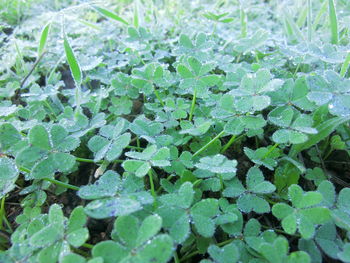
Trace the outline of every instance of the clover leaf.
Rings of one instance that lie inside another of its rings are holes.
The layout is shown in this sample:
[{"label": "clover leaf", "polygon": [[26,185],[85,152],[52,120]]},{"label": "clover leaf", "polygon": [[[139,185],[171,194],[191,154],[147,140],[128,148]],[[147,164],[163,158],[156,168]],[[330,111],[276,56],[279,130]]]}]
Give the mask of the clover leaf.
[{"label": "clover leaf", "polygon": [[214,261],[208,260],[202,260],[201,263],[207,263],[211,262],[220,263],[234,263],[238,261],[240,256],[239,249],[233,244],[229,244],[221,248],[215,245],[213,245],[209,246],[208,251],[209,254],[213,260]]},{"label": "clover leaf", "polygon": [[264,109],[270,105],[271,101],[270,97],[266,93],[279,89],[283,83],[283,81],[278,79],[274,79],[269,71],[265,69],[261,69],[254,73],[249,73],[244,76],[241,81],[239,88],[231,90],[229,94],[235,96],[235,107],[237,111],[244,113],[252,113],[256,111],[260,111]]},{"label": "clover leaf", "polygon": [[177,67],[177,73],[181,76],[180,89],[182,90],[181,94],[191,94],[193,93],[200,98],[208,97],[208,88],[215,86],[219,82],[220,78],[218,75],[208,73],[214,69],[214,65],[207,63],[208,64],[203,64],[198,60],[194,57],[189,57],[187,60],[187,64],[179,64]]},{"label": "clover leaf", "polygon": [[349,116],[350,112],[350,107],[349,103],[350,95],[350,81],[339,76],[336,72],[328,70],[329,71],[325,71],[323,75],[313,75],[308,77],[307,81],[310,91],[307,96],[309,100],[313,101],[318,105],[328,104],[328,108],[331,113],[338,116]]},{"label": "clover leaf", "polygon": [[29,221],[19,221],[21,225],[15,231],[12,242],[12,246],[9,251],[11,258],[15,260],[22,260],[25,258],[30,261],[33,261],[41,263],[48,262],[57,262],[59,258],[63,257],[67,254],[72,253],[74,249],[79,247],[85,243],[89,236],[88,230],[85,226],[87,219],[82,207],[80,206],[76,207],[71,213],[69,218],[64,217],[61,207],[57,204],[55,204],[50,207],[48,214],[32,213],[28,220]]},{"label": "clover leaf", "polygon": [[4,157],[0,156],[0,198],[2,198],[9,192],[14,189],[16,180],[17,180],[19,173],[18,169],[13,159],[7,158],[9,157]]},{"label": "clover leaf", "polygon": [[126,122],[124,119],[120,119],[114,126],[110,125],[106,125],[100,128],[99,135],[95,135],[89,140],[88,145],[89,149],[93,152],[95,157],[94,160],[96,162],[101,160],[105,158],[108,161],[112,161],[118,158],[122,153],[124,148],[128,146],[130,142],[131,137],[131,133],[123,133],[126,127]]},{"label": "clover leaf", "polygon": [[273,193],[276,189],[274,185],[269,182],[264,180],[264,176],[260,169],[256,167],[249,168],[247,175],[246,183],[248,188],[246,190],[237,178],[232,181],[225,182],[226,187],[222,194],[226,197],[233,197],[238,198],[237,203],[238,208],[242,211],[246,213],[253,211],[257,213],[266,213],[270,211],[270,207],[267,201],[258,195]]},{"label": "clover leaf", "polygon": [[255,151],[246,147],[244,147],[244,152],[251,161],[258,165],[262,165],[271,170],[275,170],[273,168],[277,166],[277,162],[275,159],[280,156],[279,155],[279,150],[277,149],[268,148],[264,147],[259,148]]},{"label": "clover leaf", "polygon": [[272,135],[272,139],[277,143],[287,143],[296,144],[306,142],[308,138],[307,134],[317,134],[317,130],[314,128],[312,128],[313,121],[311,116],[305,114],[301,114],[297,111],[295,111],[292,107],[286,106],[276,108],[269,113],[268,118],[270,122],[282,128],[278,130]]},{"label": "clover leaf", "polygon": [[158,234],[158,233],[162,226],[162,219],[157,215],[152,215],[147,217],[141,222],[134,216],[129,215],[127,216],[120,216],[116,219],[112,233],[112,239],[115,241],[103,241],[97,244],[92,250],[92,255],[95,257],[102,257],[105,262],[128,263],[126,262],[145,263],[149,263],[153,262],[164,263],[168,262],[172,254],[173,248],[173,242],[170,236],[166,234]]},{"label": "clover leaf", "polygon": [[156,141],[157,136],[163,131],[164,127],[161,123],[149,120],[144,116],[142,115],[138,117],[129,125],[130,132],[131,131],[135,134],[151,143],[155,143]]},{"label": "clover leaf", "polygon": [[49,130],[42,125],[37,125],[29,130],[28,137],[29,145],[16,155],[16,161],[17,165],[30,169],[31,176],[36,179],[40,179],[54,176],[55,172],[67,172],[71,170],[75,163],[75,157],[68,153],[77,148],[80,142],[77,138],[69,135],[65,128],[59,125],[53,125]]},{"label": "clover leaf", "polygon": [[283,203],[279,203],[275,204],[272,208],[272,212],[275,217],[282,221],[282,226],[285,231],[289,234],[294,234],[298,228],[298,230],[302,237],[306,239],[310,238],[314,235],[315,231],[315,225],[323,224],[327,222],[331,219],[331,214],[329,209],[324,207],[317,206],[323,199],[321,194],[317,192],[310,191],[305,193],[300,186],[296,185],[291,185],[288,189],[288,194],[293,206],[293,208],[287,204]]},{"label": "clover leaf", "polygon": [[165,147],[158,149],[156,145],[152,145],[144,149],[141,153],[132,151],[124,154],[133,160],[127,160],[122,163],[123,168],[127,171],[133,173],[138,177],[142,177],[146,175],[153,165],[154,166],[161,167],[170,166],[169,157],[170,159],[170,153],[169,149]]},{"label": "clover leaf", "polygon": [[94,184],[81,187],[77,194],[83,199],[92,200],[84,209],[87,215],[99,219],[118,216],[127,215],[140,210],[146,205],[153,202],[152,196],[147,192],[143,190],[144,186],[142,180],[131,175],[122,180],[120,175],[113,171],[109,170],[102,175]]}]

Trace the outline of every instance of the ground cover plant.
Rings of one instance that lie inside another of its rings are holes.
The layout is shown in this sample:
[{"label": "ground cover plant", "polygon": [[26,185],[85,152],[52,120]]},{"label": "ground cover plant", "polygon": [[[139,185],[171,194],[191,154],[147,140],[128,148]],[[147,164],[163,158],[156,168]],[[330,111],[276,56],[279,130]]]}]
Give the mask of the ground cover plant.
[{"label": "ground cover plant", "polygon": [[3,0],[0,4],[0,209],[0,262],[43,263],[51,262],[74,263],[163,263],[170,262],[233,263],[237,262],[268,263],[350,262],[350,97],[349,46],[350,2],[346,0],[248,0],[189,1],[143,0],[101,1]]}]

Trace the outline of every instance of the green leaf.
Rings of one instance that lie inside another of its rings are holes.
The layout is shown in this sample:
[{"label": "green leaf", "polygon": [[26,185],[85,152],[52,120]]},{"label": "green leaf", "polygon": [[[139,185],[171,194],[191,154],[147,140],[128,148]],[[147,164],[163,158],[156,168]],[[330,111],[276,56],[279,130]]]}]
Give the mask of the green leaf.
[{"label": "green leaf", "polygon": [[30,130],[28,135],[29,141],[29,143],[33,146],[37,147],[44,150],[50,150],[51,148],[51,144],[49,138],[49,134],[48,132],[43,125],[36,125]]},{"label": "green leaf", "polygon": [[98,12],[107,17],[118,22],[120,22],[126,25],[129,25],[129,23],[119,16],[112,12],[108,10],[97,6],[93,6],[93,8],[97,10]]},{"label": "green leaf", "polygon": [[79,247],[84,244],[89,237],[89,233],[88,229],[84,228],[80,228],[69,233],[66,238],[69,244],[75,247]]},{"label": "green leaf", "polygon": [[138,232],[138,236],[136,240],[136,245],[139,246],[143,244],[145,242],[150,239],[157,234],[160,230],[162,226],[162,219],[160,216],[156,215],[151,215],[144,219],[140,227]]},{"label": "green leaf", "polygon": [[339,253],[338,254],[339,259],[343,261],[344,262],[350,262],[350,243],[346,243],[343,248],[343,251]]},{"label": "green leaf", "polygon": [[72,75],[74,80],[78,86],[79,88],[82,82],[82,74],[80,66],[70,45],[66,35],[64,35],[64,48],[66,56]]},{"label": "green leaf", "polygon": [[12,159],[5,157],[1,157],[0,155],[0,198],[3,198],[6,194],[14,189],[16,180],[17,180],[19,173],[15,163]]},{"label": "green leaf", "polygon": [[309,140],[304,143],[296,145],[293,145],[289,152],[289,156],[294,159],[298,153],[306,149],[308,149],[322,140],[328,136],[340,125],[350,120],[350,117],[334,117],[323,122],[316,126],[318,133],[313,135],[309,135]]},{"label": "green leaf", "polygon": [[191,214],[193,221],[194,224],[199,234],[200,234],[204,237],[209,237],[213,236],[215,229],[215,223],[213,219],[214,217],[218,215],[219,211],[218,202],[216,199],[212,199],[210,198],[208,199],[204,199],[195,204],[191,209]]},{"label": "green leaf", "polygon": [[221,248],[217,246],[213,245],[209,246],[208,251],[209,254],[214,261],[219,263],[234,263],[238,261],[240,257],[239,249],[233,244],[229,244]]},{"label": "green leaf", "polygon": [[41,56],[44,51],[46,44],[47,40],[51,25],[51,23],[47,23],[49,24],[46,24],[41,33],[40,40],[38,48],[38,57]]},{"label": "green leaf", "polygon": [[201,158],[199,163],[195,164],[196,167],[200,169],[209,171],[213,173],[234,173],[235,175],[236,171],[237,161],[235,160],[228,160],[225,156],[218,154],[213,156],[209,156]]},{"label": "green leaf", "polygon": [[93,247],[92,252],[93,257],[102,257],[103,259],[103,263],[112,263],[119,262],[128,255],[128,250],[124,247],[116,242],[109,240],[108,241],[104,241],[100,242]]}]

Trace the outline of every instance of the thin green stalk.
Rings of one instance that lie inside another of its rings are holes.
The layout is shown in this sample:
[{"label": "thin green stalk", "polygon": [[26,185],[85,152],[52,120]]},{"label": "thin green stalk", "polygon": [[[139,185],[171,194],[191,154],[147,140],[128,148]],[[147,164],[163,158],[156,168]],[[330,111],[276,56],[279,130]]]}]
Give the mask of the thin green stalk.
[{"label": "thin green stalk", "polygon": [[348,53],[343,64],[342,65],[341,69],[340,74],[341,77],[345,77],[346,74],[349,67],[350,61],[350,52],[348,52]]},{"label": "thin green stalk", "polygon": [[240,16],[241,32],[241,38],[245,38],[247,35],[247,18],[246,13],[245,13],[243,8],[241,4],[240,9]]},{"label": "thin green stalk", "polygon": [[180,263],[180,261],[178,257],[176,250],[174,253],[173,259],[174,257],[174,263]]},{"label": "thin green stalk", "polygon": [[153,202],[154,208],[155,209],[157,209],[157,201],[156,203],[157,194],[155,190],[153,179],[153,176],[151,168],[148,172],[150,187],[151,187],[150,191],[151,189],[151,193],[154,199],[154,204]]},{"label": "thin green stalk", "polygon": [[196,98],[197,93],[195,89],[194,91],[192,101],[190,111],[189,117],[189,121],[192,121],[194,109],[195,108]]},{"label": "thin green stalk", "polygon": [[196,152],[193,154],[193,158],[194,157],[198,155],[205,150],[218,139],[226,132],[222,131],[220,133],[205,145]]},{"label": "thin green stalk", "polygon": [[334,44],[338,44],[339,40],[338,31],[338,23],[336,11],[334,0],[328,0],[329,14],[330,23],[331,37],[331,43]]},{"label": "thin green stalk", "polygon": [[264,159],[268,157],[276,147],[278,147],[279,144],[277,143],[275,143],[268,151],[263,157],[262,159]]},{"label": "thin green stalk", "polygon": [[307,17],[307,23],[308,37],[308,41],[311,42],[312,40],[312,4],[311,0],[307,0],[307,12],[308,10]]},{"label": "thin green stalk", "polygon": [[237,137],[234,134],[230,139],[223,147],[221,151],[222,154],[226,152],[226,151],[233,143],[237,141],[243,137],[244,137],[244,134],[241,135]]},{"label": "thin green stalk", "polygon": [[76,161],[81,162],[91,163],[95,163],[95,161],[91,159],[82,158],[78,157],[76,157]]},{"label": "thin green stalk", "polygon": [[45,180],[55,184],[62,187],[73,190],[78,191],[80,188],[76,186],[68,184],[68,183],[61,182],[61,181],[49,178],[43,178],[43,180]]},{"label": "thin green stalk", "polygon": [[199,251],[197,250],[185,256],[180,259],[180,262],[183,262],[193,257],[194,256],[198,255],[199,253]]},{"label": "thin green stalk", "polygon": [[233,144],[236,138],[236,135],[233,135],[230,139],[223,147],[221,151],[222,154]]},{"label": "thin green stalk", "polygon": [[327,9],[327,1],[324,1],[320,9],[315,17],[312,27],[313,27],[313,30],[316,30],[321,20],[322,16],[326,13]]},{"label": "thin green stalk", "polygon": [[4,196],[1,200],[0,209],[0,230],[4,229],[3,228],[3,219],[5,216],[5,198]]},{"label": "thin green stalk", "polygon": [[91,249],[95,246],[94,245],[86,243],[85,243],[81,246],[89,249]]},{"label": "thin green stalk", "polygon": [[165,107],[165,105],[159,94],[157,89],[154,87],[154,93],[156,97],[162,106],[163,107]]}]

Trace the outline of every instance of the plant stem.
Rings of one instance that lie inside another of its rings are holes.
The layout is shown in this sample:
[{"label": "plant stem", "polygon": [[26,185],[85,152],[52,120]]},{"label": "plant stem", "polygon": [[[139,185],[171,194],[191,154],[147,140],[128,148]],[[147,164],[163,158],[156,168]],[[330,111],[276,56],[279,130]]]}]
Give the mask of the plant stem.
[{"label": "plant stem", "polygon": [[61,182],[61,181],[49,178],[43,178],[43,180],[45,180],[60,186],[65,188],[70,189],[77,191],[80,189],[79,187],[71,185],[67,183]]},{"label": "plant stem", "polygon": [[82,158],[78,157],[76,157],[76,161],[81,162],[91,163],[95,163],[95,161],[91,159]]},{"label": "plant stem", "polygon": [[154,92],[155,95],[158,100],[162,106],[163,107],[165,107],[165,105],[158,92],[156,88],[153,86]]},{"label": "plant stem", "polygon": [[193,257],[194,256],[198,255],[199,253],[199,251],[197,250],[181,258],[180,261],[181,262],[185,261]]},{"label": "plant stem", "polygon": [[205,150],[218,139],[225,133],[224,130],[222,131],[215,137],[205,145],[196,152],[193,154],[193,158],[194,157],[198,155]]},{"label": "plant stem", "polygon": [[85,243],[81,246],[89,249],[91,249],[95,246],[94,245],[86,243]]},{"label": "plant stem", "polygon": [[189,117],[189,121],[192,121],[194,109],[195,108],[196,98],[197,92],[198,91],[194,90],[192,101],[190,111]]},{"label": "plant stem", "polygon": [[151,188],[151,193],[154,199],[154,204],[153,202],[154,208],[155,210],[157,207],[157,201],[156,203],[157,194],[155,190],[153,179],[152,171],[151,168],[148,172],[150,186]]},{"label": "plant stem", "polygon": [[276,147],[278,147],[278,145],[280,144],[276,143],[267,151],[269,152],[265,152],[267,153],[263,156],[262,160],[263,159],[267,158]]},{"label": "plant stem", "polygon": [[4,229],[3,228],[3,219],[5,216],[5,197],[6,199],[5,195],[1,200],[0,209],[0,230]]},{"label": "plant stem", "polygon": [[232,144],[233,144],[236,138],[236,135],[233,135],[230,139],[223,147],[221,151],[220,151],[222,155]]},{"label": "plant stem", "polygon": [[174,257],[174,263],[180,263],[176,250],[174,253],[173,259]]}]

